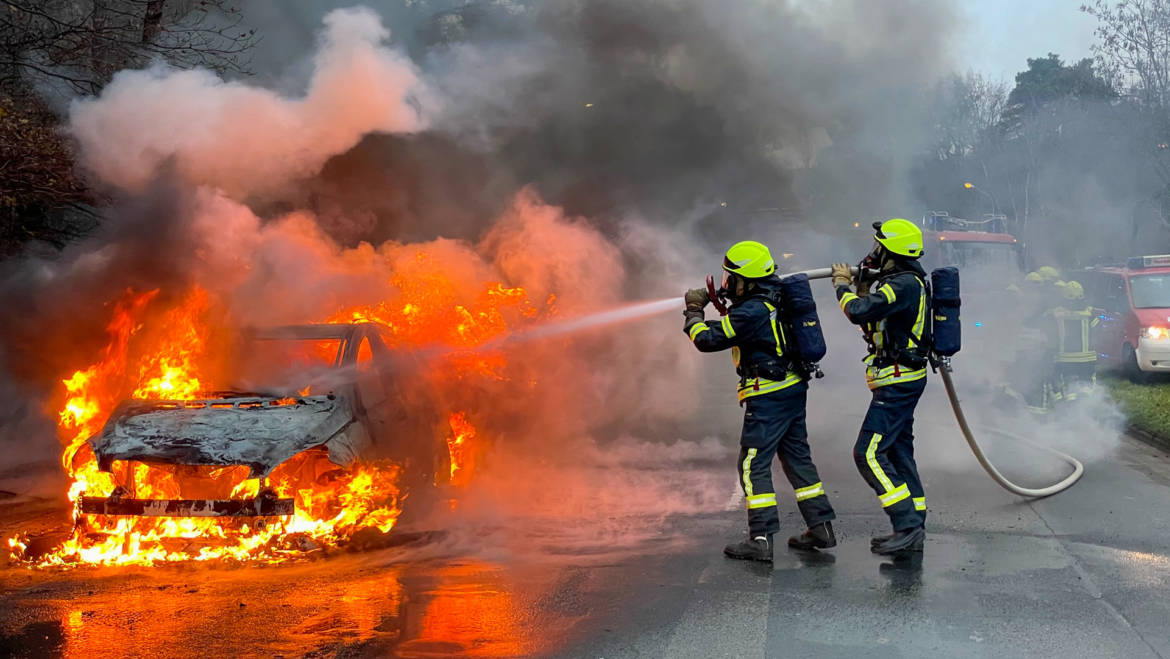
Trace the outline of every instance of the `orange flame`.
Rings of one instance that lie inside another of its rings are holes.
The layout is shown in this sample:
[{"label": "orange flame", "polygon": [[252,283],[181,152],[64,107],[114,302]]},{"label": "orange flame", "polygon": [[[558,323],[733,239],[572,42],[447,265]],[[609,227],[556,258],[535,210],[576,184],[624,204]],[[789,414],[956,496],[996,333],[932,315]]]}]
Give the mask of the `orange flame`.
[{"label": "orange flame", "polygon": [[[215,349],[209,345],[210,314],[215,305],[208,292],[196,287],[180,301],[159,313],[159,291],[128,292],[115,304],[107,330],[110,340],[97,361],[62,380],[64,394],[57,425],[64,447],[63,464],[72,481],[68,496],[75,505],[73,532],[64,543],[46,556],[27,557],[28,537],[19,535],[7,541],[13,556],[38,565],[108,564],[119,565],[224,559],[276,562],[310,549],[337,546],[363,528],[391,531],[400,513],[399,466],[390,463],[358,464],[343,470],[330,462],[325,451],[308,450],[278,466],[264,483],[249,478],[248,467],[203,468],[115,462],[109,472],[102,472],[87,441],[98,433],[116,406],[125,398],[179,401],[200,398],[218,375]],[[399,299],[337,312],[328,322],[379,322],[389,330],[385,339],[391,349],[439,345],[455,349],[442,367],[439,386],[470,377],[506,379],[503,353],[474,349],[509,332],[509,317],[517,323],[556,312],[552,295],[541,308],[530,304],[526,290],[497,283],[486,286],[470,303],[460,303],[467,290],[457,281],[436,275],[391,280]],[[139,499],[209,498],[253,498],[265,488],[278,497],[295,499],[294,515],[265,518],[100,516],[80,513],[81,496],[108,497],[121,485]],[[448,412],[449,483],[462,487],[470,481],[483,440],[464,410]],[[320,359],[330,363],[335,353],[321,349]],[[296,405],[296,398],[283,398],[270,404]],[[310,395],[307,387],[297,394]]]}]

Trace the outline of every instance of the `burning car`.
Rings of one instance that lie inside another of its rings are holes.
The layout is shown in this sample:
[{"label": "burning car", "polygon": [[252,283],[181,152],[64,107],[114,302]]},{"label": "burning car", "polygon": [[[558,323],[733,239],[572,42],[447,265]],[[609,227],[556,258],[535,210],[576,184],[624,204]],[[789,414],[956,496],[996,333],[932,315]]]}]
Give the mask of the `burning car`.
[{"label": "burning car", "polygon": [[452,473],[448,444],[421,394],[396,382],[404,362],[386,346],[387,328],[374,322],[288,326],[243,332],[232,349],[233,390],[184,397],[134,398],[120,402],[99,431],[65,457],[73,466],[76,529],[56,556],[113,564],[228,557],[274,559],[286,553],[338,543],[365,527],[388,533],[398,519],[403,491],[417,493],[440,484]]}]

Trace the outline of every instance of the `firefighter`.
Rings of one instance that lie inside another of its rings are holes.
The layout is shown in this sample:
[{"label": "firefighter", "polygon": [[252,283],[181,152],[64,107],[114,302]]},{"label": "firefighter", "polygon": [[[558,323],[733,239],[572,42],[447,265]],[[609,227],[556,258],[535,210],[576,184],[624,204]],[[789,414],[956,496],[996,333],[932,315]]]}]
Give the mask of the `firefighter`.
[{"label": "firefighter", "polygon": [[866,381],[873,395],[854,450],[854,459],[863,478],[874,489],[892,524],[893,535],[874,537],[870,547],[874,553],[890,555],[923,550],[925,537],[926,499],[914,458],[913,415],[925,387],[930,340],[930,302],[925,281],[925,273],[918,261],[923,252],[923,233],[914,223],[901,218],[874,223],[875,245],[862,264],[861,272],[877,269],[876,282],[854,281],[848,264],[834,264],[831,273],[840,306],[849,320],[861,327],[867,342]]},{"label": "firefighter", "polygon": [[704,321],[704,309],[710,300],[705,288],[687,291],[684,330],[700,352],[712,352],[730,349],[739,379],[738,400],[745,409],[736,474],[746,499],[749,533],[745,540],[726,546],[723,554],[734,559],[772,561],[774,548],[773,537],[779,530],[777,499],[771,476],[772,459],[778,455],[786,477],[794,489],[798,508],[808,528],[800,535],[789,538],[788,546],[803,550],[823,549],[837,545],[831,522],[836,517],[811,456],[806,427],[807,382],[786,356],[782,325],[777,324],[778,290],[780,283],[771,254],[765,245],[751,240],[735,244],[727,251],[723,264],[725,289],[731,303],[729,313],[720,320]]},{"label": "firefighter", "polygon": [[1064,299],[1061,305],[1052,310],[1052,319],[1056,325],[1056,347],[1054,355],[1054,385],[1060,393],[1062,399],[1066,401],[1076,400],[1079,394],[1089,393],[1095,384],[1095,374],[1098,355],[1091,342],[1091,330],[1099,324],[1099,319],[1090,307],[1084,306],[1084,289],[1077,281],[1061,281],[1056,284]]}]

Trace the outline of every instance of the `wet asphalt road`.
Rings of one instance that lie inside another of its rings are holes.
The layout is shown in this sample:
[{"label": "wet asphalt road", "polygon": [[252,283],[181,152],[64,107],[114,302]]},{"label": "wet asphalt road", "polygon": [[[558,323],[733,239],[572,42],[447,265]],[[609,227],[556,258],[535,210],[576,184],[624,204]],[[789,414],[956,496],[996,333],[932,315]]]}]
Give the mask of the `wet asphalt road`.
[{"label": "wet asphalt road", "polygon": [[[441,533],[403,536],[399,546],[276,567],[183,566],[39,572],[11,566],[0,568],[0,656],[254,656],[859,657],[1170,657],[1170,457],[1128,439],[1091,465],[1083,481],[1066,494],[1030,504],[998,490],[981,474],[968,470],[927,472],[930,534],[922,562],[895,562],[869,554],[868,536],[885,528],[885,519],[856,474],[825,479],[838,512],[839,548],[810,556],[779,549],[774,566],[724,560],[719,548],[742,531],[742,514],[723,460],[697,461],[671,473],[685,483],[708,478],[727,486],[727,505],[655,519],[606,515],[569,534],[544,520],[457,520]],[[19,497],[0,501],[0,532],[51,524],[62,512],[54,501]],[[783,505],[785,531],[799,527],[790,501]]]}]

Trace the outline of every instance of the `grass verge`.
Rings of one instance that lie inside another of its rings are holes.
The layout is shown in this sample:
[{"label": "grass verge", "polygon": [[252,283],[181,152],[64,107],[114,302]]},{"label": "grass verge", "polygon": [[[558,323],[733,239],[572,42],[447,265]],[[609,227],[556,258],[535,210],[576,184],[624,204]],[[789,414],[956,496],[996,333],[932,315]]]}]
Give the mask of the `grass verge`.
[{"label": "grass verge", "polygon": [[1102,383],[1109,389],[1131,425],[1144,431],[1170,440],[1170,381],[1160,380],[1149,383],[1135,383],[1125,378],[1116,376],[1109,376],[1102,379]]}]

